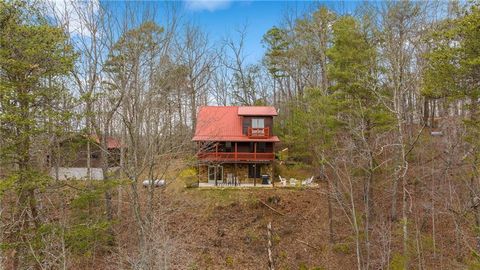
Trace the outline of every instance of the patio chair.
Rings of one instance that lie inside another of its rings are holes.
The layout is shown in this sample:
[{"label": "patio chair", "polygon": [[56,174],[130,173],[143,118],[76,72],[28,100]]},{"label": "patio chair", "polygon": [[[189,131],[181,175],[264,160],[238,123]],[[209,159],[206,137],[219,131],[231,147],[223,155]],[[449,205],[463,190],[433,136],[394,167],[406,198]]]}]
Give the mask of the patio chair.
[{"label": "patio chair", "polygon": [[312,184],[314,177],[313,175],[312,177],[305,179],[307,180],[302,181],[302,186],[308,186]]},{"label": "patio chair", "polygon": [[232,173],[228,173],[227,176],[227,185],[234,185],[234,178]]},{"label": "patio chair", "polygon": [[287,179],[285,178],[283,178],[279,175],[280,182],[282,186],[286,186],[287,184]]},{"label": "patio chair", "polygon": [[240,182],[238,176],[235,176],[234,179],[234,185],[236,186],[240,186]]},{"label": "patio chair", "polygon": [[289,180],[291,186],[296,186],[297,182],[298,181],[294,178],[290,178],[290,182]]}]

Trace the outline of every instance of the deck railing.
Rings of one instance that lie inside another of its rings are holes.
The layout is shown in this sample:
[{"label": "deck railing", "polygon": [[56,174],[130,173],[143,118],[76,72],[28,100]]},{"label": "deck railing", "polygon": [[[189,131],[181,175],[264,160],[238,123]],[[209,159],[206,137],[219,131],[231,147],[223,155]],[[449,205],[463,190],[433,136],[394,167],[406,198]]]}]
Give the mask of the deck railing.
[{"label": "deck railing", "polygon": [[236,152],[198,152],[198,158],[202,160],[213,161],[268,161],[274,159],[274,153],[256,153]]},{"label": "deck railing", "polygon": [[270,136],[269,127],[261,128],[255,128],[249,127],[247,136],[251,138],[269,138]]}]

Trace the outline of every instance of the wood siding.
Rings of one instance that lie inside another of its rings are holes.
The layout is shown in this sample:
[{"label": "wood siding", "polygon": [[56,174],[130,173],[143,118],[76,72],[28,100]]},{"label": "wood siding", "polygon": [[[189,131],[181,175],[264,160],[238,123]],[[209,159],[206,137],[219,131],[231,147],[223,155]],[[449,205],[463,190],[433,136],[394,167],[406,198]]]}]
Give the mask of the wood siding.
[{"label": "wood siding", "polygon": [[[58,158],[58,167],[64,167],[87,168],[87,143],[85,139],[75,139],[63,142],[60,146],[59,153],[52,153],[52,156],[47,156],[47,159],[51,165],[51,167],[56,167]],[[100,147],[96,144],[92,142],[90,145],[91,148],[90,153],[91,156],[90,159],[91,168],[101,168],[102,166],[101,151]],[[109,149],[108,152],[109,163],[109,167],[114,167],[119,166],[120,162],[120,149]]]},{"label": "wood siding", "polygon": [[273,117],[271,116],[243,116],[242,119],[242,131],[243,135],[247,136],[247,129],[245,128],[252,127],[252,118],[260,118],[264,119],[264,123],[265,127],[268,127],[270,131],[268,135],[272,136],[274,135],[272,131],[273,131]]}]

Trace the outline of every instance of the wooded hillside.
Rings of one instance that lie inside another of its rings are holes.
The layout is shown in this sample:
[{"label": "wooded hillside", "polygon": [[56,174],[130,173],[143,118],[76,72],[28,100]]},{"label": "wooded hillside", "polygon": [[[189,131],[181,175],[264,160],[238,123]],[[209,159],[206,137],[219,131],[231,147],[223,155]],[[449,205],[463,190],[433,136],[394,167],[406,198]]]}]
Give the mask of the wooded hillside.
[{"label": "wooded hillside", "polygon": [[[270,240],[273,264],[278,269],[475,269],[480,268],[480,8],[479,2],[400,1],[360,3],[354,12],[342,12],[316,2],[304,11],[285,9],[285,17],[263,35],[265,54],[261,62],[250,64],[245,46],[249,27],[233,28],[229,37],[213,37],[180,13],[177,2],[127,2],[115,12],[113,3],[84,2],[0,1],[0,269],[256,269],[273,268],[269,261],[267,248]],[[314,175],[318,188],[203,190],[188,187],[196,180],[195,155],[198,150],[192,138],[200,105],[273,105],[279,113],[272,127],[282,142],[277,150],[276,175],[299,178]],[[79,152],[84,150],[87,180],[59,180],[58,165],[72,161]],[[142,187],[144,179],[167,179],[166,188]],[[94,168],[103,180],[93,180]],[[271,236],[267,237],[267,223],[272,225]]]}]

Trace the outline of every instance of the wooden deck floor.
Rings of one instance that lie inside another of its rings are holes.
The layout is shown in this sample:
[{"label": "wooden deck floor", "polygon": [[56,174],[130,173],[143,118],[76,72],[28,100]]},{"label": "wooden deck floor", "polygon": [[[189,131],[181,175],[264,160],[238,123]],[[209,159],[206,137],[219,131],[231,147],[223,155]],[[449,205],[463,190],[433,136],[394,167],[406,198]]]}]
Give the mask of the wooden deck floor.
[{"label": "wooden deck floor", "polygon": [[271,188],[274,186],[271,184],[266,185],[258,184],[256,186],[252,183],[246,183],[238,185],[232,185],[220,184],[216,186],[212,183],[201,183],[203,182],[199,183],[199,188]]}]

